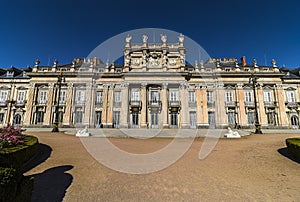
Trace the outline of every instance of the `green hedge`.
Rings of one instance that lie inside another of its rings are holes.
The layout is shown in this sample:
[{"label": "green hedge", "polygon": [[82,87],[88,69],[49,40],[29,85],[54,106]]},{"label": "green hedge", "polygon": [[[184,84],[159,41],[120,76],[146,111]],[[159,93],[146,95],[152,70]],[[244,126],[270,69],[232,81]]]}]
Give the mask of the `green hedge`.
[{"label": "green hedge", "polygon": [[288,152],[295,157],[299,159],[300,159],[300,138],[288,138],[287,140],[286,138],[286,143]]},{"label": "green hedge", "polygon": [[13,147],[4,148],[0,150],[0,167],[8,167],[21,168],[23,164],[31,158],[37,152],[39,145],[38,139],[35,137],[26,135],[24,139],[24,144],[15,146]]},{"label": "green hedge", "polygon": [[24,143],[23,145],[19,145],[12,147],[0,149],[0,202],[19,201],[31,201],[31,196],[33,188],[33,178],[31,177],[23,176],[22,169],[23,164],[27,161],[34,155],[36,154],[39,146],[38,138],[31,136],[25,136]]}]

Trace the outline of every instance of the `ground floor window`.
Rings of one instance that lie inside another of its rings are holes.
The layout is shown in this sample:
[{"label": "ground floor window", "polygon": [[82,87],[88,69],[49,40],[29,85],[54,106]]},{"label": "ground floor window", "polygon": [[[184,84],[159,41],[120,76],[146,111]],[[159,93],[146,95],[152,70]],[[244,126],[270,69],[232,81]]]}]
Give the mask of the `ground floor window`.
[{"label": "ground floor window", "polygon": [[96,111],[95,114],[95,126],[96,128],[100,128],[101,127],[102,119],[102,111]]},{"label": "ground floor window", "polygon": [[139,126],[139,116],[138,112],[133,112],[132,115],[132,128],[138,128]]},{"label": "ground floor window", "polygon": [[0,123],[3,123],[4,121],[4,113],[0,113]]},{"label": "ground floor window", "polygon": [[81,108],[77,108],[75,112],[75,123],[80,124],[78,123],[82,123],[83,116],[83,112]]},{"label": "ground floor window", "polygon": [[235,125],[236,122],[235,117],[235,112],[234,111],[230,111],[227,113],[228,123],[228,124],[233,125]]},{"label": "ground floor window", "polygon": [[16,114],[14,117],[13,124],[16,125],[20,125],[21,123],[21,115],[20,114]]},{"label": "ground floor window", "polygon": [[114,111],[113,114],[113,127],[115,128],[119,128],[120,126],[120,112],[118,111]]},{"label": "ground floor window", "polygon": [[267,114],[267,118],[269,126],[270,125],[275,125],[276,123],[276,115],[274,111],[269,111]]},{"label": "ground floor window", "polygon": [[215,128],[215,113],[213,112],[208,112],[208,118],[209,128]]},{"label": "ground floor window", "polygon": [[44,117],[44,111],[39,111],[39,109],[36,113],[36,124],[40,124],[43,123]]},{"label": "ground floor window", "polygon": [[254,124],[255,122],[255,115],[254,111],[248,111],[247,115],[248,123],[249,124]]},{"label": "ground floor window", "polygon": [[153,112],[152,114],[151,112],[151,128],[158,128],[158,113],[157,112]]},{"label": "ground floor window", "polygon": [[297,127],[298,129],[299,125],[299,120],[297,116],[296,115],[292,115],[294,116],[291,116],[291,123],[292,127],[296,127],[295,128]]},{"label": "ground floor window", "polygon": [[192,128],[196,128],[197,126],[197,121],[196,112],[190,112],[190,127]]},{"label": "ground floor window", "polygon": [[170,127],[173,128],[177,128],[178,126],[178,113],[176,112],[171,112],[170,119]]}]

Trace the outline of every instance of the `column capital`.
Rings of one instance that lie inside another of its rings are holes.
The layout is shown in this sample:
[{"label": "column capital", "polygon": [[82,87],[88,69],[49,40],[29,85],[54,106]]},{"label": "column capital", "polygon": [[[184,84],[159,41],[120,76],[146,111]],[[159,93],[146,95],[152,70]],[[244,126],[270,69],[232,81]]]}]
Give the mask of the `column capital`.
[{"label": "column capital", "polygon": [[67,83],[68,90],[69,89],[74,87],[74,83],[70,82],[72,83]]},{"label": "column capital", "polygon": [[180,89],[184,89],[188,87],[189,86],[188,82],[184,81],[180,82]]},{"label": "column capital", "polygon": [[127,88],[129,87],[129,83],[127,82],[122,82],[120,86],[122,89]]},{"label": "column capital", "polygon": [[147,85],[147,83],[146,82],[142,82],[141,84],[141,88],[145,88]]},{"label": "column capital", "polygon": [[162,84],[162,88],[165,89],[168,87],[168,83],[167,82],[163,82]]}]

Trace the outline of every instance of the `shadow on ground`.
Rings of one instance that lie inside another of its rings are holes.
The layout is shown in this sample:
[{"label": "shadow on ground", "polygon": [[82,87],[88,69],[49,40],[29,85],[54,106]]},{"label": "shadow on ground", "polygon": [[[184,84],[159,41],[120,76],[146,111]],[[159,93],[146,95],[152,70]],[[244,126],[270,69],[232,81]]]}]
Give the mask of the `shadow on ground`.
[{"label": "shadow on ground", "polygon": [[24,173],[27,172],[33,168],[44,162],[50,157],[52,150],[53,149],[49,146],[45,144],[40,143],[39,146],[39,148],[37,154],[23,165],[23,171]]},{"label": "shadow on ground", "polygon": [[41,173],[32,175],[30,176],[34,177],[34,189],[32,195],[32,202],[49,201],[54,202],[58,202],[63,201],[67,188],[72,184],[73,178],[71,174],[65,172],[72,169],[74,167],[70,165],[65,165],[63,166],[59,166],[51,168],[48,169]]},{"label": "shadow on ground", "polygon": [[293,156],[288,152],[287,147],[283,148],[277,150],[280,154],[289,159],[293,161],[298,163],[299,165],[300,163],[300,159],[298,159]]}]

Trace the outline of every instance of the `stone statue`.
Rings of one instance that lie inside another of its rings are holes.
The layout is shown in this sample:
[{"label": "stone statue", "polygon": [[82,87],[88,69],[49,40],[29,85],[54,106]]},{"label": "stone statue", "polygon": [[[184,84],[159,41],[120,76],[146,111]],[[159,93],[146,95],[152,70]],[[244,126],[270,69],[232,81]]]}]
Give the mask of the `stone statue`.
[{"label": "stone statue", "polygon": [[232,131],[232,130],[229,126],[228,129],[228,133],[225,134],[224,137],[229,138],[241,138],[241,137],[237,131]]},{"label": "stone statue", "polygon": [[143,35],[143,43],[147,43],[148,37],[147,35]]},{"label": "stone statue", "polygon": [[164,43],[168,42],[167,41],[167,36],[163,34],[159,35],[161,36],[161,41]]},{"label": "stone statue", "polygon": [[178,38],[180,43],[183,43],[184,41],[184,35],[181,33]]},{"label": "stone statue", "polygon": [[90,133],[88,132],[87,125],[84,129],[80,130],[77,131],[76,136],[79,137],[85,137],[90,136]]},{"label": "stone statue", "polygon": [[127,34],[125,41],[126,39],[126,43],[130,43],[132,37],[128,34],[128,36]]}]

